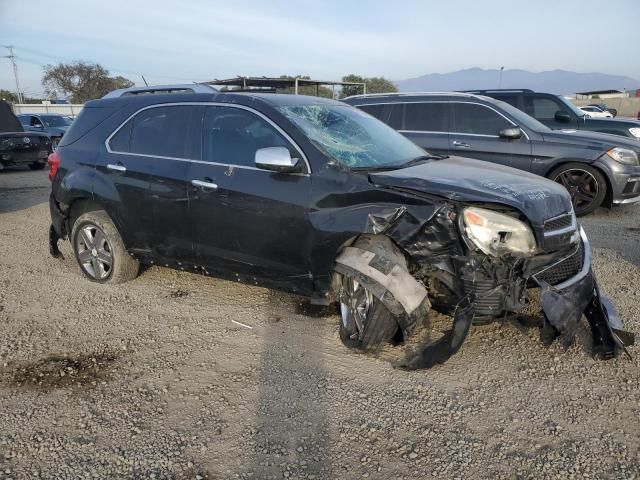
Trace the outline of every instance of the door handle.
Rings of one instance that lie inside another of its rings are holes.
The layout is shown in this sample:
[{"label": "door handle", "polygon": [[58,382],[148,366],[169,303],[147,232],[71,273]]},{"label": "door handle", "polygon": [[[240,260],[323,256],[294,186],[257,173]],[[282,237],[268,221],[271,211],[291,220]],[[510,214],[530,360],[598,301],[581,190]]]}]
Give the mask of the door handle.
[{"label": "door handle", "polygon": [[213,190],[217,190],[218,186],[217,184],[210,182],[199,180],[195,180],[195,179],[190,181],[193,186],[205,188]]},{"label": "door handle", "polygon": [[107,169],[108,169],[121,172],[126,172],[126,170],[127,170],[125,166],[121,164],[107,164]]},{"label": "door handle", "polygon": [[455,140],[452,143],[454,147],[461,148],[470,148],[470,145],[467,143]]}]

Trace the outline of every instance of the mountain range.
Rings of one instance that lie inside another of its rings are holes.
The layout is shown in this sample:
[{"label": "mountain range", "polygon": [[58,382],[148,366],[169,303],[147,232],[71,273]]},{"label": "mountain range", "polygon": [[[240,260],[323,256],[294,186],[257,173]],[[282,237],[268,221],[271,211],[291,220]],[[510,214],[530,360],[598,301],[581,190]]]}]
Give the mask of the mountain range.
[{"label": "mountain range", "polygon": [[494,69],[471,68],[444,74],[434,73],[404,80],[393,81],[400,91],[408,92],[413,91],[443,91],[506,88],[528,88],[532,90],[558,94],[569,95],[579,92],[598,90],[635,90],[640,88],[640,81],[629,77],[605,74],[596,72],[590,73],[583,73],[561,70],[534,72],[516,69],[504,70],[502,74],[502,79],[500,83],[500,70]]}]

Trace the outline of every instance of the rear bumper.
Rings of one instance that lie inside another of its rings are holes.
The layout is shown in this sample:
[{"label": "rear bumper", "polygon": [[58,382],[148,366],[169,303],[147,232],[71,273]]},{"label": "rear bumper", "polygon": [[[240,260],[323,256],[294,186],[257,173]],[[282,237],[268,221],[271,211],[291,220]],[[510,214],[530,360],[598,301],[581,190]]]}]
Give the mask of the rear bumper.
[{"label": "rear bumper", "polygon": [[26,152],[0,152],[0,163],[7,165],[29,164],[37,162],[42,164],[46,163],[49,152],[48,150],[38,150],[40,151]]}]

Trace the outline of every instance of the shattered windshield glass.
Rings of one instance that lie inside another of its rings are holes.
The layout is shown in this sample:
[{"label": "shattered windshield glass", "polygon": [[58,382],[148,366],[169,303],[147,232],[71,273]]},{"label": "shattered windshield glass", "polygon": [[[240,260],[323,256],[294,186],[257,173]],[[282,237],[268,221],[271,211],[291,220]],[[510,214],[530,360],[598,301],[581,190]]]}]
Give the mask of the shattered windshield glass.
[{"label": "shattered windshield glass", "polygon": [[311,140],[314,144],[341,165],[358,169],[398,167],[415,158],[424,156],[426,152],[385,124],[366,113],[350,106],[323,104],[312,104],[310,105],[286,105],[278,107],[279,111],[300,128]]}]

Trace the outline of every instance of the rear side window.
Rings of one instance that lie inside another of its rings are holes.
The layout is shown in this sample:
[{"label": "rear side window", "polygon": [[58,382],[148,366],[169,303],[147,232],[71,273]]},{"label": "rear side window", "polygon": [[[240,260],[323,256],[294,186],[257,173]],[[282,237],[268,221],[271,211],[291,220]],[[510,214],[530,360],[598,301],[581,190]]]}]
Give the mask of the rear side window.
[{"label": "rear side window", "polygon": [[564,109],[561,106],[553,100],[549,98],[532,97],[534,98],[528,98],[525,107],[525,112],[537,119],[550,120],[554,120],[556,112]]},{"label": "rear side window", "polygon": [[454,122],[453,131],[457,133],[469,134],[498,136],[499,132],[503,129],[514,126],[502,116],[493,110],[483,105],[468,103],[452,103],[453,110]]},{"label": "rear side window", "polygon": [[111,139],[109,145],[112,151],[126,153],[190,159],[200,159],[200,134],[198,109],[192,106],[182,105],[150,108],[139,113],[125,124]]},{"label": "rear side window", "polygon": [[30,119],[31,117],[26,116],[22,116],[18,117],[21,124],[24,127],[30,126]]},{"label": "rear side window", "polygon": [[397,130],[401,130],[403,127],[403,123],[404,105],[399,103],[394,103],[389,105],[389,109],[388,118],[386,122],[389,126]]},{"label": "rear side window", "polygon": [[365,105],[357,107],[369,114],[380,120],[382,120],[382,116],[384,107],[384,105]]},{"label": "rear side window", "polygon": [[516,95],[507,95],[502,94],[498,95],[494,95],[494,98],[509,104],[519,109],[518,104],[518,96]]},{"label": "rear side window", "polygon": [[449,105],[446,103],[407,103],[405,106],[405,119],[404,130],[408,130],[432,132],[448,132],[449,128]]},{"label": "rear side window", "polygon": [[261,148],[272,147],[284,147],[289,149],[292,157],[299,157],[299,154],[280,133],[269,123],[257,115],[243,109],[231,107],[208,107],[205,112],[203,124],[202,141],[203,161],[249,167],[255,167],[255,151]]}]

